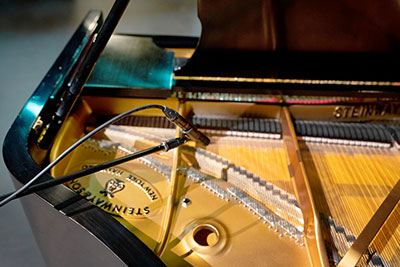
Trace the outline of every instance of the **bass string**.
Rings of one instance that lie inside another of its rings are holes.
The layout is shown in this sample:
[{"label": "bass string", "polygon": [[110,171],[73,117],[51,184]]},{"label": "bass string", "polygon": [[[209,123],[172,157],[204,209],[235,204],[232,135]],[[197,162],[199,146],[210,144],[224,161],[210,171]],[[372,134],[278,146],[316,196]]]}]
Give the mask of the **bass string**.
[{"label": "bass string", "polygon": [[[398,165],[399,158],[391,150],[374,148],[352,148],[335,145],[313,144],[308,145],[311,156],[304,159],[308,161],[313,161],[318,176],[322,185],[324,193],[333,217],[343,225],[348,228],[356,235],[358,235],[389,192],[395,181],[393,177],[400,172]],[[382,237],[378,236],[373,242],[377,248],[378,253],[382,251],[386,259],[392,261],[394,257],[397,258],[399,253],[395,253],[399,238],[398,229],[395,232],[393,236],[386,234],[394,231],[381,229]],[[393,217],[393,223],[388,223],[386,227],[393,227],[398,225],[399,218],[397,210]],[[391,253],[383,251],[385,244],[388,243],[388,239],[392,239],[393,246],[389,243],[386,249]],[[400,262],[398,258],[394,262]],[[316,173],[310,173],[314,176]]]},{"label": "bass string", "polygon": [[[400,255],[399,251],[400,241],[400,229],[399,225],[400,219],[400,213],[399,202],[395,208],[392,214],[382,228],[381,228],[376,237],[373,241],[371,246],[386,259],[390,262],[389,263],[395,264],[400,262]],[[400,173],[399,167],[400,154],[397,149],[390,149],[388,154],[390,154],[391,158],[390,164],[383,165],[384,163],[381,157],[377,157],[376,160],[372,160],[371,164],[374,164],[376,168],[379,167],[384,166],[387,168],[381,168],[381,172],[385,172],[385,177],[388,178],[382,182],[387,182],[388,193],[391,187],[396,183],[399,178],[398,174]]]}]

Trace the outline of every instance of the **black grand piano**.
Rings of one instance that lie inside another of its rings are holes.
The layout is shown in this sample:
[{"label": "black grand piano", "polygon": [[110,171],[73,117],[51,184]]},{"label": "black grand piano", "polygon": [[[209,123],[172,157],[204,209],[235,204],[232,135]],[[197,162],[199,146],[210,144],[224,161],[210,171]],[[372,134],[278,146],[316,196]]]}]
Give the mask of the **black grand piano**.
[{"label": "black grand piano", "polygon": [[[117,0],[107,17],[94,10],[87,15],[10,128],[3,147],[4,159],[17,188],[27,185],[16,197],[26,195],[21,200],[47,263],[51,266],[163,266],[400,266],[400,232],[399,228],[400,170],[400,75],[396,64],[400,58],[400,4],[393,0],[378,1],[254,0],[246,1],[198,0],[198,13],[202,26],[201,37],[150,36],[112,33],[129,0]],[[115,116],[143,106],[141,111],[127,114],[101,129],[97,128]],[[28,185],[26,184],[42,170],[57,160],[56,165]],[[106,164],[133,155],[141,155],[113,166]],[[185,123],[180,124],[167,115],[180,113]],[[68,148],[88,133],[87,140],[73,149]],[[160,145],[157,153],[140,154]],[[210,143],[199,137],[203,134],[209,137]]]}]

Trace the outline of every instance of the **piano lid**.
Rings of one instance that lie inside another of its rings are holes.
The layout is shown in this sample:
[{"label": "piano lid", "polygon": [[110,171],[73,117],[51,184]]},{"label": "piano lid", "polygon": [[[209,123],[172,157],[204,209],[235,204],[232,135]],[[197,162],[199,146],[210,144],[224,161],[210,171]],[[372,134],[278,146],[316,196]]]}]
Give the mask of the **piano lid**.
[{"label": "piano lid", "polygon": [[200,44],[200,48],[257,51],[293,51],[324,52],[379,52],[398,51],[400,47],[400,3],[395,0],[374,1],[370,0],[365,1],[357,0],[329,0],[325,1],[311,0],[287,0],[283,1],[263,0],[251,0],[247,1],[233,0],[199,0],[198,11],[202,26],[202,32]]},{"label": "piano lid", "polygon": [[329,0],[325,1],[309,0],[287,0],[283,1],[261,0],[240,1],[236,0],[198,0],[198,13],[202,26],[202,31],[198,48],[190,62],[179,74],[183,76],[212,76],[267,77],[291,79],[307,79],[379,81],[397,81],[398,73],[389,66],[399,61],[400,41],[400,3],[394,0],[374,1]]}]

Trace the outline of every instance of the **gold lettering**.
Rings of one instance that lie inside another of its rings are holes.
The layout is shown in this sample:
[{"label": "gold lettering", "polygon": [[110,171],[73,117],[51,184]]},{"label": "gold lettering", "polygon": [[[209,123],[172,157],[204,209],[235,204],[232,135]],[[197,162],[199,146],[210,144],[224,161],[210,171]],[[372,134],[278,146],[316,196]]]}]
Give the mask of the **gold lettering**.
[{"label": "gold lettering", "polygon": [[359,118],[363,117],[364,109],[365,106],[359,106],[359,117],[358,115]]},{"label": "gold lettering", "polygon": [[365,118],[370,117],[382,117],[392,115],[400,114],[400,103],[383,103],[381,104],[370,104],[351,106],[336,106],[333,113],[334,118],[339,119]]},{"label": "gold lettering", "polygon": [[351,108],[347,107],[344,107],[344,110],[345,112],[343,116],[344,118],[348,118],[348,113]]},{"label": "gold lettering", "polygon": [[366,115],[364,115],[365,117],[374,115],[375,111],[375,106],[373,105],[367,105],[364,113]]},{"label": "gold lettering", "polygon": [[383,111],[384,112],[380,115],[383,116],[387,114],[390,114],[391,112],[390,113],[391,107],[389,104],[385,104]]},{"label": "gold lettering", "polygon": [[359,108],[357,107],[353,107],[352,110],[351,114],[351,118],[358,118],[359,116]]},{"label": "gold lettering", "polygon": [[342,117],[342,108],[340,107],[336,107],[334,113],[333,112],[334,117],[338,119]]}]

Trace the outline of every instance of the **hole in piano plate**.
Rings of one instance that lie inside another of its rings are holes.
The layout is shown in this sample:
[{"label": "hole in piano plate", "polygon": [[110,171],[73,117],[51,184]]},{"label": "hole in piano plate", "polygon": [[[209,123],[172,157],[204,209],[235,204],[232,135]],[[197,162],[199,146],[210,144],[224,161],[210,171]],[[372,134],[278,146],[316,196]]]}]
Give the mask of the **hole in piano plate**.
[{"label": "hole in piano plate", "polygon": [[217,229],[210,225],[199,225],[194,229],[193,234],[193,238],[196,243],[201,246],[213,246],[217,243],[219,239],[219,235]]}]

